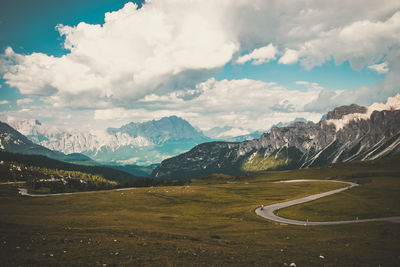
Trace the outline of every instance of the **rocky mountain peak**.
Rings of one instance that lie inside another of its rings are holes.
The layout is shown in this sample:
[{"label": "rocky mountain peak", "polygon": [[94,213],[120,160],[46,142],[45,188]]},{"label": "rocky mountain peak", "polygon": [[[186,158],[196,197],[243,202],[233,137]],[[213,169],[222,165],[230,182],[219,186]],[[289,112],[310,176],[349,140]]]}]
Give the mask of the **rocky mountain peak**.
[{"label": "rocky mountain peak", "polygon": [[397,111],[394,101],[400,97],[398,96],[388,104],[378,104],[368,108],[356,105],[344,106],[337,108],[328,114],[328,123],[322,120],[318,123],[298,121],[284,127],[273,127],[269,132],[265,133],[258,139],[238,143],[216,142],[199,145],[188,152],[163,161],[160,166],[153,171],[152,176],[157,177],[198,177],[215,173],[236,174],[251,171],[280,170],[313,167],[339,162],[371,160],[400,154],[400,107]]},{"label": "rocky mountain peak", "polygon": [[349,114],[360,113],[365,113],[367,112],[367,108],[356,104],[352,104],[350,105],[346,105],[338,107],[333,110],[328,112],[326,118],[327,120],[336,119],[340,119],[344,116]]},{"label": "rocky mountain peak", "polygon": [[24,120],[18,121],[16,122],[12,122],[14,123],[10,124],[16,128],[21,129],[29,129],[42,126],[42,123],[36,119],[26,119]]},{"label": "rocky mountain peak", "polygon": [[42,125],[42,123],[36,119],[26,119],[28,120],[24,120],[20,123],[22,123],[33,126],[38,125]]},{"label": "rocky mountain peak", "polygon": [[123,126],[119,128],[108,128],[107,131],[114,134],[119,132],[121,133],[125,133],[132,137],[142,136],[146,136],[149,140],[156,144],[161,144],[166,142],[170,140],[191,139],[196,140],[208,140],[201,132],[196,130],[190,123],[183,119],[174,115],[169,117],[164,117],[159,120],[155,120],[144,122],[140,122],[138,123],[132,122]]}]

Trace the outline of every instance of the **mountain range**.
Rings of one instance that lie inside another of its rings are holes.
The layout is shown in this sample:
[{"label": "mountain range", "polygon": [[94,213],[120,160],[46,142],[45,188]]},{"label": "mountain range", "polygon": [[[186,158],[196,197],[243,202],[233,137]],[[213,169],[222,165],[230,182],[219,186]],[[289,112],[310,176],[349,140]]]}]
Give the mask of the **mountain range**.
[{"label": "mountain range", "polygon": [[108,128],[105,130],[82,131],[73,129],[64,129],[53,127],[49,127],[34,119],[29,119],[15,122],[11,124],[15,129],[24,135],[31,141],[48,149],[61,152],[67,154],[79,154],[87,156],[95,161],[103,164],[120,165],[136,165],[145,166],[159,163],[163,160],[170,157],[178,155],[189,150],[199,144],[215,140],[224,141],[234,141],[236,142],[255,139],[261,137],[262,131],[251,132],[245,129],[227,126],[223,127],[217,127],[204,132],[197,129],[184,119],[176,116],[162,117],[161,119],[138,123],[132,122],[117,128]]},{"label": "mountain range", "polygon": [[0,151],[6,151],[14,153],[24,154],[29,155],[41,155],[50,158],[66,162],[79,164],[86,165],[92,165],[93,161],[88,157],[78,153],[74,153],[67,155],[61,152],[55,151],[34,143],[25,136],[20,133],[6,123],[0,122]]},{"label": "mountain range", "polygon": [[393,155],[400,154],[400,94],[388,99],[387,104],[374,104],[368,108],[356,105],[344,106],[336,108],[327,114],[325,119],[317,123],[298,121],[283,127],[273,127],[269,132],[262,134],[260,138],[241,142],[212,142],[200,144],[187,152],[169,159],[164,160],[151,174],[155,177],[198,177],[208,175],[213,173],[238,174],[249,171],[280,170],[312,167],[339,162],[371,160]]},{"label": "mountain range", "polygon": [[14,123],[13,127],[33,142],[49,149],[59,151],[66,154],[79,153],[87,156],[98,162],[110,164],[129,164],[148,165],[161,162],[164,159],[184,152],[190,149],[196,145],[211,140],[193,127],[186,121],[176,116],[171,116],[156,120],[140,123],[130,123],[118,128],[109,128],[103,131],[91,131],[87,132],[75,130],[70,130],[60,129],[43,125],[38,120],[26,120]]},{"label": "mountain range", "polygon": [[[103,131],[94,131],[86,132],[74,130],[62,130],[57,128],[44,126],[38,120],[27,120],[13,124],[14,128],[5,123],[0,122],[0,151],[24,154],[36,154],[63,161],[84,165],[107,165],[119,170],[146,177],[153,170],[151,176],[158,178],[181,178],[198,177],[214,173],[237,174],[248,172],[291,169],[313,167],[339,162],[371,160],[393,155],[400,154],[400,94],[388,99],[387,104],[374,104],[369,107],[354,105],[338,107],[326,114],[318,123],[297,119],[288,125],[279,124],[257,138],[258,132],[251,133],[239,128],[227,127],[215,128],[207,133],[215,138],[210,138],[181,118],[173,116],[147,122],[126,124],[119,128],[109,128]],[[149,167],[140,167],[132,163],[148,165],[162,161],[160,165],[154,164]],[[236,141],[212,141],[220,137]],[[233,137],[236,133],[245,135]]]}]

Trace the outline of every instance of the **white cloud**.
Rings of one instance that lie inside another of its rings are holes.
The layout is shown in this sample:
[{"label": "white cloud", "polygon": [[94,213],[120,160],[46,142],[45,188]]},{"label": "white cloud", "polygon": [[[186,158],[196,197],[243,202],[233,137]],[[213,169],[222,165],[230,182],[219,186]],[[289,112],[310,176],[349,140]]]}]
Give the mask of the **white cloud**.
[{"label": "white cloud", "polygon": [[298,85],[309,85],[310,83],[311,82],[303,81],[296,81],[295,84]]},{"label": "white cloud", "polygon": [[[390,49],[399,50],[399,25],[400,5],[398,1],[382,1],[364,0],[348,1],[344,3],[299,1],[294,4],[287,0],[271,1],[248,1],[242,0],[228,1],[196,0],[190,1],[178,0],[162,1],[145,2],[141,9],[129,2],[120,10],[105,14],[105,23],[101,25],[81,23],[75,26],[57,26],[58,31],[65,37],[64,47],[71,51],[63,57],[55,57],[40,53],[25,55],[16,54],[9,47],[0,61],[0,70],[9,85],[17,87],[22,94],[44,96],[57,107],[78,107],[111,108],[116,105],[128,108],[135,105],[135,101],[152,92],[159,94],[184,88],[192,88],[199,82],[206,80],[241,51],[253,51],[237,59],[238,64],[253,60],[253,64],[260,64],[275,58],[279,50],[285,52],[279,60],[280,64],[293,64],[299,60],[308,69],[321,64],[334,57],[337,64],[349,59],[354,69],[377,63]],[[260,48],[260,43],[270,45]]]},{"label": "white cloud", "polygon": [[51,106],[41,106],[29,106],[29,108],[23,108],[18,110],[0,111],[0,120],[9,122],[20,121],[27,119],[36,119],[46,124],[54,126],[63,128],[92,129],[103,129],[109,126],[116,126],[120,125],[111,120],[106,123],[108,124],[96,123],[93,122],[93,110],[82,110],[60,109],[55,108]]},{"label": "white cloud", "polygon": [[254,50],[249,54],[247,54],[239,57],[236,61],[236,63],[241,64],[243,64],[251,60],[253,65],[259,65],[265,62],[270,62],[268,61],[273,60],[276,58],[275,56],[278,52],[277,48],[271,43],[268,45]]},{"label": "white cloud", "polygon": [[233,128],[229,130],[228,130],[217,135],[216,137],[220,138],[223,137],[233,137],[245,135],[250,134],[251,133],[247,130],[239,128]]},{"label": "white cloud", "polygon": [[58,25],[57,28],[61,35],[65,37],[64,47],[71,52],[61,57],[55,57],[40,53],[34,53],[30,55],[15,54],[10,47],[6,49],[3,62],[14,63],[7,65],[4,77],[9,85],[17,87],[22,94],[34,95],[57,96],[52,100],[56,106],[70,105],[98,107],[97,102],[130,102],[145,95],[150,91],[169,90],[182,87],[193,86],[199,81],[204,79],[204,75],[209,76],[208,70],[220,68],[230,61],[233,55],[239,48],[237,36],[231,35],[227,28],[230,26],[220,19],[232,8],[241,5],[240,1],[236,4],[214,4],[215,9],[209,7],[201,1],[155,1],[146,3],[138,11],[136,5],[129,2],[120,10],[105,14],[105,23],[101,25],[93,25],[82,22],[73,27]]},{"label": "white cloud", "polygon": [[138,101],[144,106],[132,109],[117,108],[96,110],[93,117],[97,120],[141,121],[165,116],[176,115],[183,117],[193,124],[203,129],[224,125],[230,125],[238,128],[258,130],[265,130],[274,124],[281,122],[287,122],[292,120],[296,117],[303,117],[311,120],[318,121],[322,114],[313,112],[303,112],[304,104],[316,99],[321,91],[320,87],[312,87],[305,91],[291,90],[279,85],[250,79],[217,81],[213,78],[197,85],[195,89],[189,92],[190,98],[185,100],[187,92],[183,90],[160,96],[154,94],[144,97],[142,101]]},{"label": "white cloud", "polygon": [[190,117],[197,116],[198,114],[190,112],[181,111],[172,109],[171,110],[165,109],[159,109],[155,110],[139,108],[137,109],[113,108],[111,109],[100,109],[94,111],[94,119],[98,121],[104,121],[108,123],[111,121],[126,122],[130,122],[132,121],[137,122],[141,122],[175,115],[181,117]]},{"label": "white cloud", "polygon": [[296,81],[295,84],[298,85],[304,86],[310,89],[319,90],[324,90],[324,88],[317,83],[316,82],[300,81]]},{"label": "white cloud", "polygon": [[[315,3],[303,0],[294,5],[286,1],[228,1],[194,0],[189,2],[181,0],[146,2],[141,9],[129,2],[120,10],[105,14],[105,23],[101,25],[93,25],[82,22],[75,26],[58,25],[57,29],[65,38],[64,46],[71,52],[61,57],[55,57],[40,53],[22,55],[14,53],[11,48],[7,49],[0,65],[7,83],[18,88],[22,94],[32,95],[53,96],[49,100],[57,107],[69,106],[78,107],[111,108],[116,105],[128,107],[133,105],[136,100],[152,92],[160,93],[185,88],[192,88],[199,82],[206,80],[227,63],[239,51],[252,51],[251,53],[238,58],[237,63],[243,63],[252,59],[255,65],[274,59],[279,49],[285,51],[278,63],[293,64],[299,59],[307,69],[320,64],[334,56],[338,63],[349,58],[353,65],[358,67],[363,64],[372,64],[397,42],[396,34],[398,19],[394,12],[400,5],[392,1],[349,1],[341,4],[329,3]],[[270,44],[260,48],[260,44]]]},{"label": "white cloud", "polygon": [[95,110],[94,117],[95,120],[107,120],[105,121],[119,119],[124,119],[131,116],[132,117],[138,114],[137,112],[133,111],[128,112],[126,109],[120,108],[115,108],[111,109],[103,109]]},{"label": "white cloud", "polygon": [[[145,3],[141,9],[130,3],[120,10],[105,15],[105,23],[99,26],[83,23],[73,26],[58,25],[57,29],[65,38],[64,46],[70,51],[62,57],[55,57],[40,53],[25,55],[19,54],[8,48],[0,59],[0,71],[8,84],[15,87],[28,98],[37,95],[45,105],[40,109],[32,109],[24,116],[46,116],[51,113],[65,116],[69,113],[82,121],[95,116],[97,122],[103,123],[133,119],[138,120],[151,119],[159,114],[179,114],[204,127],[245,124],[254,129],[298,117],[315,118],[333,106],[350,103],[368,104],[385,99],[399,92],[400,46],[400,2],[388,0],[320,1],[299,0],[295,2],[287,0],[266,1],[228,0],[215,1],[211,0],[159,0]],[[274,84],[251,80],[216,81],[210,78],[227,63],[237,58],[238,64],[250,61],[254,64],[262,64],[282,54],[278,62],[282,64],[293,64],[299,61],[307,70],[334,58],[338,65],[348,59],[354,69],[377,66],[383,59],[389,66],[385,79],[374,87],[362,87],[355,91],[331,91],[313,83],[299,84],[307,87],[307,91],[297,91]],[[253,51],[240,57],[246,51]]]},{"label": "white cloud", "polygon": [[24,99],[19,99],[16,101],[18,106],[19,105],[29,104],[33,102],[34,102],[34,100],[30,98],[22,98]]},{"label": "white cloud", "polygon": [[374,63],[382,58],[392,50],[400,50],[400,35],[395,33],[400,32],[400,11],[395,13],[385,21],[360,20],[344,26],[320,32],[316,37],[299,44],[299,49],[296,50],[301,63],[306,69],[310,69],[316,66],[322,65],[325,61],[329,60],[333,57],[337,64],[341,64],[348,59],[352,67],[358,70],[366,65]]},{"label": "white cloud", "polygon": [[10,102],[6,100],[0,100],[0,105],[5,105],[10,104]]},{"label": "white cloud", "polygon": [[380,74],[384,74],[388,72],[389,70],[387,62],[384,62],[380,64],[376,64],[368,66],[368,70],[369,69],[373,70]]},{"label": "white cloud", "polygon": [[293,64],[297,62],[299,57],[299,53],[295,50],[290,49],[286,48],[284,55],[279,59],[278,63],[283,64],[289,64],[287,65]]},{"label": "white cloud", "polygon": [[391,67],[386,74],[385,79],[371,87],[363,86],[355,90],[327,90],[325,89],[321,91],[317,99],[305,105],[305,111],[325,112],[338,106],[347,105],[354,103],[365,106],[368,106],[376,102],[386,102],[389,97],[394,96],[400,93],[400,77],[399,73],[400,69],[400,51],[389,51],[387,58],[388,63]]}]

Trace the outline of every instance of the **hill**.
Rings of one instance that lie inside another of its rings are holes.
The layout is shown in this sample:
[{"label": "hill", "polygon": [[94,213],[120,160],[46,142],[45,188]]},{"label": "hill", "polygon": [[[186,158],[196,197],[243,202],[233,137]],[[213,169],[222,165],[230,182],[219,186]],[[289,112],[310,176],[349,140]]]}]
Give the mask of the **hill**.
[{"label": "hill", "polygon": [[49,158],[45,156],[39,155],[26,155],[7,152],[0,151],[0,160],[5,161],[20,163],[28,166],[51,169],[56,169],[68,171],[77,171],[81,172],[95,175],[99,175],[109,180],[114,181],[121,183],[126,183],[141,179],[141,177],[138,177],[125,172],[106,167],[100,166],[91,166],[79,165],[65,162]]}]

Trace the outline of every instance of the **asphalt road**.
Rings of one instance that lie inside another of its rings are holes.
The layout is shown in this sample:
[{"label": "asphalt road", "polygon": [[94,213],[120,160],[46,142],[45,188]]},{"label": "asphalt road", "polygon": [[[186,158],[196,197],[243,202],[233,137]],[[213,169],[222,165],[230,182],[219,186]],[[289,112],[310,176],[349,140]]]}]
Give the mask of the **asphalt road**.
[{"label": "asphalt road", "polygon": [[355,183],[335,180],[291,180],[287,181],[275,182],[278,183],[282,183],[305,182],[333,182],[342,183],[348,185],[346,187],[334,190],[305,197],[297,199],[274,204],[258,208],[255,211],[256,214],[266,219],[285,224],[296,225],[308,226],[315,225],[332,225],[343,224],[356,223],[378,221],[387,221],[400,223],[400,216],[394,217],[375,218],[367,219],[341,221],[319,222],[302,221],[294,220],[289,219],[277,216],[274,212],[280,209],[307,202],[338,193],[350,189],[359,185]]}]

